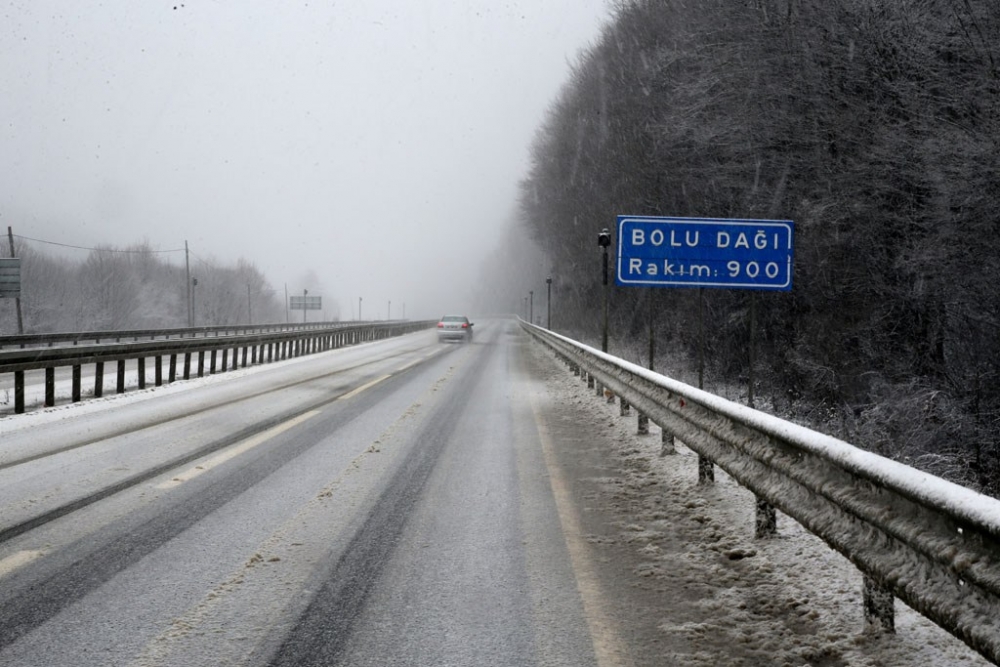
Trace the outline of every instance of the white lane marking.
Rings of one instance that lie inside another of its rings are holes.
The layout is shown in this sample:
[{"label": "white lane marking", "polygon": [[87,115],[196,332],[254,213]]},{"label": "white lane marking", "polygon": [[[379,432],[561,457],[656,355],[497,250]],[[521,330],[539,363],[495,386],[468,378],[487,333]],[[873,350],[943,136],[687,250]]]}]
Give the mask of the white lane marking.
[{"label": "white lane marking", "polygon": [[540,415],[535,396],[531,394],[530,399],[545,464],[558,515],[581,600],[598,667],[627,667],[632,664],[628,651],[622,640],[615,620],[604,611],[610,607],[603,600],[604,595],[600,582],[600,577],[590,555],[578,514],[574,507],[569,484],[557,461],[552,441],[547,428]]},{"label": "white lane marking", "polygon": [[158,489],[170,489],[190,480],[207,471],[240,455],[318,414],[320,410],[312,410],[239,443],[209,459],[189,469],[158,485]]},{"label": "white lane marking", "polygon": [[345,400],[353,397],[381,382],[391,377],[391,375],[384,375],[363,385],[339,397],[338,400]]},{"label": "white lane marking", "polygon": [[0,578],[5,577],[17,569],[26,565],[44,555],[44,552],[40,550],[23,550],[15,553],[0,561]]}]

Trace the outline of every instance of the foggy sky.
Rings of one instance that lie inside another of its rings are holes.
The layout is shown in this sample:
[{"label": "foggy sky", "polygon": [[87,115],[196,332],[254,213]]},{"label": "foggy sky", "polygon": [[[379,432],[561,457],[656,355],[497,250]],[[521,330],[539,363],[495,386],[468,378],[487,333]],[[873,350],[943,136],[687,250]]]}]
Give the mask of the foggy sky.
[{"label": "foggy sky", "polygon": [[[275,289],[303,290],[339,302],[342,319],[355,317],[359,295],[365,299],[364,318],[385,317],[390,299],[394,316],[429,317],[467,308],[480,259],[493,248],[515,209],[517,181],[526,173],[529,144],[579,51],[595,39],[607,13],[603,0],[423,0],[365,0],[289,2],[246,0],[81,0],[0,1],[0,224],[24,236],[86,247],[147,241],[157,249],[192,248],[194,273],[201,258],[233,265],[240,256],[258,265]],[[173,253],[170,261],[183,264],[183,254]]]}]

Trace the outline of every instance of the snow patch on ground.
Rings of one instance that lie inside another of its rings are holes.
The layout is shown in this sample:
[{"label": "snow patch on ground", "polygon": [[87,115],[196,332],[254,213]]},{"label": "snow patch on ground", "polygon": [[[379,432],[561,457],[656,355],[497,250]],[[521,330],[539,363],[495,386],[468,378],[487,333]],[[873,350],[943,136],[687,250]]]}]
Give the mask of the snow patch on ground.
[{"label": "snow patch on ground", "polygon": [[666,592],[682,584],[686,606],[696,612],[681,620],[666,618],[659,624],[667,647],[690,647],[664,656],[665,663],[680,667],[715,667],[719,665],[773,665],[783,667],[910,667],[959,667],[991,664],[964,644],[899,601],[895,601],[897,635],[882,636],[865,632],[862,605],[862,576],[853,565],[791,519],[778,513],[779,537],[763,540],[754,538],[755,497],[717,467],[714,486],[697,485],[697,454],[677,442],[677,454],[661,457],[661,431],[651,423],[649,435],[636,435],[636,413],[620,418],[618,405],[595,396],[593,391],[568,371],[547,377],[547,387],[557,399],[590,415],[592,428],[614,444],[622,475],[599,480],[619,506],[629,510],[621,522],[618,541],[633,547],[641,562],[633,571],[641,586]]}]

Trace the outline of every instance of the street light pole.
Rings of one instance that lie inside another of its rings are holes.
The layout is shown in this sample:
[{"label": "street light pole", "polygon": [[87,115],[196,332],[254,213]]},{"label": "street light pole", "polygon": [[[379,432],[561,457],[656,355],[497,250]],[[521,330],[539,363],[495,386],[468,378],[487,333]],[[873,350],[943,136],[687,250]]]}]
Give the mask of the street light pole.
[{"label": "street light pole", "polygon": [[551,292],[552,278],[548,277],[546,280],[547,288],[547,324],[546,328],[551,330]]},{"label": "street light pole", "polygon": [[195,289],[198,284],[198,278],[191,278],[191,316],[190,320],[192,329],[195,325],[196,319],[196,308],[195,306],[196,302]]},{"label": "street light pole", "polygon": [[606,227],[599,233],[598,244],[602,248],[603,270],[602,276],[603,288],[603,315],[602,338],[602,351],[606,353],[608,350],[608,278],[608,248],[611,243],[610,233]]}]

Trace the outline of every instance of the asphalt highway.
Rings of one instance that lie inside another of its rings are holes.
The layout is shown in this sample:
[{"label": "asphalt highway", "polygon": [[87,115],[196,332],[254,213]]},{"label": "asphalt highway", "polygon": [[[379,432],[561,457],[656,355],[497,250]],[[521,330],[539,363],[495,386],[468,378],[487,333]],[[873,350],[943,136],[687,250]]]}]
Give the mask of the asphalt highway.
[{"label": "asphalt highway", "polygon": [[294,360],[228,380],[80,415],[0,432],[0,665],[34,666],[185,665],[631,665],[630,650],[580,525],[581,500],[573,494],[555,442],[539,415],[544,398],[529,342],[512,321],[479,322],[471,344],[441,344],[428,332]]}]

